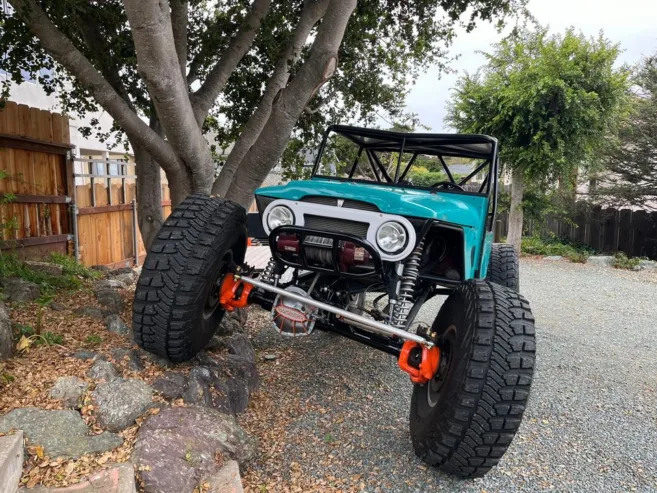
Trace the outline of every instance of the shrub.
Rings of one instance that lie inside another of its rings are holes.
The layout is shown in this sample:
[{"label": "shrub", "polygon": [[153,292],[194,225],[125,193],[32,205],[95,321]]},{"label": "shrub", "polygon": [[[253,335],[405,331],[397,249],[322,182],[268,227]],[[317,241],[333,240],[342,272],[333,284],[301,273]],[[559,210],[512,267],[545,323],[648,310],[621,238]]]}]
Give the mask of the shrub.
[{"label": "shrub", "polygon": [[86,338],[86,342],[89,344],[93,344],[94,345],[102,343],[103,338],[95,334],[91,334]]},{"label": "shrub", "polygon": [[523,237],[522,242],[522,252],[525,254],[547,256],[561,256],[578,263],[585,263],[589,256],[595,252],[589,247],[575,244],[566,240],[560,240],[554,237],[546,238],[542,238],[538,236],[532,236],[530,237]]},{"label": "shrub", "polygon": [[618,252],[613,255],[612,261],[612,265],[614,268],[632,270],[639,266],[641,258],[635,257],[629,257],[623,252]]},{"label": "shrub", "polygon": [[58,265],[62,266],[64,275],[69,275],[78,276],[87,279],[95,279],[101,276],[101,272],[89,268],[76,261],[73,257],[59,253],[53,252],[48,256],[47,261]]}]

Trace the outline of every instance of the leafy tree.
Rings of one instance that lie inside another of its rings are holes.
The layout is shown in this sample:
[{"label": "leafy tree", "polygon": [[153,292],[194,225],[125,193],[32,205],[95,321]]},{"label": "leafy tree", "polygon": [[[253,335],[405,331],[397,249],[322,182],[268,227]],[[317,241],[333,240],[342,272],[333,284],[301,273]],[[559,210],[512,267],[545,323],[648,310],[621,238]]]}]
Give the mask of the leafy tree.
[{"label": "leafy tree", "polygon": [[[0,18],[0,44],[5,52],[0,65],[19,84],[27,72],[34,78],[44,68],[53,73],[38,80],[47,91],[57,90],[64,112],[80,115],[103,108],[115,121],[114,134],[131,145],[137,160],[139,224],[147,246],[162,223],[160,203],[160,166],[167,175],[174,205],[190,193],[216,193],[246,205],[251,201],[253,191],[282,156],[291,135],[310,149],[318,129],[328,122],[354,120],[371,121],[376,110],[399,114],[410,82],[426,64],[446,65],[446,49],[458,24],[471,29],[478,20],[502,19],[523,9],[526,0],[465,0],[461,1],[343,0],[228,0],[220,2],[186,0],[9,0],[16,13]],[[212,151],[203,134],[213,130],[219,147],[235,144],[217,178]]]},{"label": "leafy tree", "polygon": [[512,184],[508,240],[519,252],[523,220],[522,202],[526,179],[546,185],[559,178],[570,178],[574,169],[585,163],[599,145],[622,105],[628,79],[626,71],[613,67],[620,49],[603,37],[588,38],[570,29],[562,35],[548,35],[547,29],[541,28],[535,31],[522,31],[505,39],[494,47],[494,52],[486,54],[487,63],[475,75],[465,75],[459,81],[449,106],[447,122],[459,131],[489,134],[499,139],[501,163],[512,171]]},{"label": "leafy tree", "polygon": [[616,132],[607,140],[609,144],[603,153],[602,159],[605,169],[600,178],[600,186],[590,191],[593,196],[621,205],[632,205],[639,206],[654,205],[657,200],[657,54],[644,60],[638,68],[633,79],[633,88],[629,113],[619,120]]}]

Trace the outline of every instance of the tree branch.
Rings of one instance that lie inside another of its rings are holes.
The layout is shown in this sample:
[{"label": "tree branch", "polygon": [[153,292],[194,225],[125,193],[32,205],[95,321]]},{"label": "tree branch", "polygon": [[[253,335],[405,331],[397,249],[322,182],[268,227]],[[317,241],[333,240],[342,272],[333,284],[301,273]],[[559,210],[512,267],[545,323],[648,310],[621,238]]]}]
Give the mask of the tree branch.
[{"label": "tree branch", "polygon": [[209,73],[207,78],[200,88],[192,96],[194,110],[199,127],[202,125],[210,109],[223,90],[229,77],[244,56],[249,50],[255,38],[256,32],[260,26],[262,20],[268,11],[272,0],[254,0],[251,11],[244,21],[243,26],[232,40],[220,59]]},{"label": "tree branch", "polygon": [[103,107],[130,137],[147,149],[166,171],[174,175],[180,171],[182,164],[169,144],[161,138],[143,121],[133,112],[125,101],[91,63],[51,21],[35,0],[12,0],[12,4],[21,19],[38,39],[43,47],[53,58],[73,75],[91,94],[99,105]]},{"label": "tree branch", "polygon": [[356,0],[331,0],[307,59],[289,84],[275,99],[270,116],[259,137],[247,153],[237,171],[233,182],[225,197],[244,205],[250,204],[253,199],[253,192],[263,181],[271,169],[280,158],[287,144],[290,134],[307,103],[333,74],[337,67],[337,53],[343,38],[348,21],[356,6]]},{"label": "tree branch", "polygon": [[224,196],[231,184],[237,169],[247,152],[255,142],[262,131],[271,113],[272,104],[276,96],[285,86],[289,79],[290,69],[298,59],[303,48],[314,26],[325,14],[330,0],[306,0],[300,18],[293,35],[284,52],[277,62],[273,74],[268,81],[262,99],[237,140],[222,169],[220,175],[213,186],[212,193],[220,196]]},{"label": "tree branch", "polygon": [[182,76],[186,79],[187,69],[187,57],[188,49],[187,45],[188,15],[188,11],[189,5],[188,0],[171,0],[171,18],[174,41]]},{"label": "tree branch", "polygon": [[170,67],[179,67],[179,61],[175,45],[169,10],[168,0],[123,0],[130,25],[137,54],[138,68],[150,94],[161,124],[167,138],[177,155],[181,157],[192,176],[193,191],[200,193],[210,193],[214,174],[213,163],[209,147],[196,123],[188,92],[187,83],[180,70],[171,70]]}]

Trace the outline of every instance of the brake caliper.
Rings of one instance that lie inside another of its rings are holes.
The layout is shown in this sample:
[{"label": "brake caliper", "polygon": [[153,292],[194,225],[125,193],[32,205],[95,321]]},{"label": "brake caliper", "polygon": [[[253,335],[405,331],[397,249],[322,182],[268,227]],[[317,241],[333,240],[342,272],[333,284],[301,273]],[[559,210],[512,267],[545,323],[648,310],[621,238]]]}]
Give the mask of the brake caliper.
[{"label": "brake caliper", "polygon": [[424,384],[433,378],[437,371],[440,360],[440,349],[435,346],[428,348],[417,342],[411,341],[406,341],[402,347],[398,362],[399,368],[408,373],[412,382],[418,384]]},{"label": "brake caliper", "polygon": [[231,312],[235,309],[240,308],[245,308],[248,304],[248,298],[253,286],[240,280],[236,280],[233,273],[227,273],[222,282],[219,297],[219,303],[226,311]]}]

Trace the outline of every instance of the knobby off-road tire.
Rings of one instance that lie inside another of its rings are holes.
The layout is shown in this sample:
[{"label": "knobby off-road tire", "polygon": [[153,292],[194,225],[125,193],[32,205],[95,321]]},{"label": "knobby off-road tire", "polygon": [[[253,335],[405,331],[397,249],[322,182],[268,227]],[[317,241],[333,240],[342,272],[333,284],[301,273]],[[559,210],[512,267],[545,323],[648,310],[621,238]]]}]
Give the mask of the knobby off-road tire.
[{"label": "knobby off-road tire", "polygon": [[133,308],[133,330],[136,343],[145,350],[176,362],[187,361],[208,344],[225,313],[218,304],[218,284],[232,262],[243,263],[247,242],[246,213],[243,207],[229,201],[200,195],[192,195],[185,199],[168,217],[150,248],[143,266],[136,290]]},{"label": "knobby off-road tire", "polygon": [[534,321],[527,301],[516,292],[487,281],[470,281],[465,283],[445,301],[433,325],[433,331],[437,332],[442,350],[441,361],[436,378],[425,385],[415,385],[411,402],[410,425],[412,440],[416,453],[423,461],[444,471],[465,478],[481,477],[496,465],[509,446],[520,424],[529,396],[535,357]]},{"label": "knobby off-road tire", "polygon": [[518,255],[513,245],[501,243],[494,243],[492,247],[486,279],[499,285],[507,287],[519,292],[519,266]]}]

